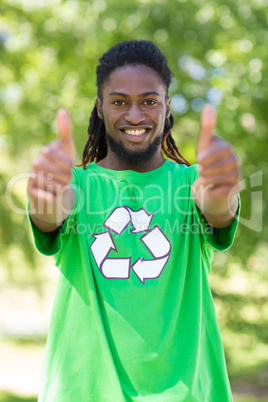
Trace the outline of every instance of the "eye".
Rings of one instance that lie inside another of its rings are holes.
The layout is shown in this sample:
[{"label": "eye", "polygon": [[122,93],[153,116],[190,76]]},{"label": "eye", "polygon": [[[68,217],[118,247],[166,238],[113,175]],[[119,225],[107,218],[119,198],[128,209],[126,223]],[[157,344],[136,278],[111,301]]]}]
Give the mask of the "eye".
[{"label": "eye", "polygon": [[126,103],[122,100],[116,100],[112,102],[114,103],[113,104],[116,106],[124,106],[125,104]]},{"label": "eye", "polygon": [[157,102],[155,100],[151,99],[147,99],[146,101],[145,99],[145,103],[144,101],[145,105],[152,106],[156,104]]}]

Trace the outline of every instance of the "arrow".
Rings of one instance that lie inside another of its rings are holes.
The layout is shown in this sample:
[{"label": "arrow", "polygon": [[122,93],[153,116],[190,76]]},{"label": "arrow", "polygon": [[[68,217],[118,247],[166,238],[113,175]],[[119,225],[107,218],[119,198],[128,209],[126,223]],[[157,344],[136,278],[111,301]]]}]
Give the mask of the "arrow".
[{"label": "arrow", "polygon": [[148,230],[154,213],[150,214],[147,214],[146,210],[144,209],[143,208],[137,211],[134,211],[129,208],[128,209],[131,217],[131,221],[134,229],[130,231],[133,233],[138,233],[143,232]]},{"label": "arrow", "polygon": [[162,257],[168,254],[170,254],[170,248],[171,248],[169,240],[166,238],[164,234],[158,226],[154,226],[153,229],[143,236],[142,235],[141,240],[145,245],[152,255],[156,258]]},{"label": "arrow", "polygon": [[95,234],[91,235],[96,239],[93,242],[90,247],[98,268],[100,268],[102,261],[106,258],[110,251],[112,249],[116,250],[113,240],[109,232],[102,232],[104,233]]},{"label": "arrow", "polygon": [[127,207],[118,207],[113,210],[113,211],[103,224],[103,226],[120,235],[128,225],[129,224],[131,220],[129,212]]},{"label": "arrow", "polygon": [[136,261],[132,267],[133,270],[137,276],[143,284],[145,283],[145,279],[154,279],[160,276],[161,273],[163,269],[169,258],[169,255],[166,256],[162,258],[150,260],[146,260],[142,258],[140,258]]},{"label": "arrow", "polygon": [[100,268],[102,273],[106,278],[113,279],[127,279],[129,278],[130,270],[130,262],[131,258],[121,258],[123,259],[117,258],[119,259],[106,259],[103,263]]}]

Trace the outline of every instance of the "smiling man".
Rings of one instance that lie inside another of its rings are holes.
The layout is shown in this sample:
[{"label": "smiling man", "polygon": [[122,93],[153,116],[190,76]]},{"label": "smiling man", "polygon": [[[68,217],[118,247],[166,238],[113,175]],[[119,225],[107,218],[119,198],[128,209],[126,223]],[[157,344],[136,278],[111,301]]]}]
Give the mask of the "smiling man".
[{"label": "smiling man", "polygon": [[139,65],[129,65],[117,69],[110,74],[109,80],[106,84],[103,89],[101,98],[97,98],[97,106],[99,118],[103,119],[106,129],[108,148],[107,156],[98,165],[116,170],[129,169],[137,170],[137,164],[139,163],[138,171],[154,170],[165,162],[161,152],[161,145],[165,120],[170,114],[170,99],[166,94],[166,90],[159,78],[158,73],[145,66]]},{"label": "smiling man", "polygon": [[80,166],[73,167],[75,154],[69,115],[65,109],[58,110],[57,119],[59,138],[45,147],[34,161],[31,179],[28,186],[30,222],[38,250],[47,255],[55,255],[60,274],[47,343],[43,383],[39,401],[130,401],[175,402],[182,401],[219,402],[232,401],[222,344],[208,281],[213,249],[224,250],[231,246],[235,234],[239,209],[238,186],[240,175],[237,159],[231,146],[214,135],[215,117],[214,109],[208,105],[204,108],[201,118],[201,130],[197,147],[198,165],[191,166],[180,153],[171,134],[174,120],[170,112],[170,98],[167,93],[171,82],[171,72],[163,55],[153,43],[145,41],[120,42],[101,57],[97,72],[98,95],[90,120],[87,141]]}]

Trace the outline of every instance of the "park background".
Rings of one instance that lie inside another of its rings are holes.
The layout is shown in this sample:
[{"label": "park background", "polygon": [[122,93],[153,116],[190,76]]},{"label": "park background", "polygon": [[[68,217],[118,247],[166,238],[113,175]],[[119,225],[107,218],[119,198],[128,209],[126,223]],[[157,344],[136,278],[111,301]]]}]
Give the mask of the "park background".
[{"label": "park background", "polygon": [[0,206],[0,401],[35,401],[38,390],[47,331],[56,286],[57,272],[52,258],[45,258],[36,252],[24,210],[26,199],[26,187],[32,160],[43,146],[56,137],[55,115],[58,108],[63,106],[69,110],[72,120],[78,163],[87,138],[88,120],[96,97],[95,68],[102,53],[119,41],[134,39],[153,40],[164,53],[174,74],[174,79],[170,92],[175,125],[172,133],[182,153],[191,163],[195,163],[195,150],[200,124],[200,112],[206,102],[214,103],[217,113],[217,134],[234,145],[240,160],[243,172],[241,197],[242,201],[241,222],[234,245],[229,251],[215,254],[210,281],[225,349],[227,363],[235,401],[239,402],[268,401],[268,231],[266,202],[267,198],[268,90],[268,0],[214,0],[98,0],[94,1],[26,0],[0,0],[0,182],[1,193]]}]

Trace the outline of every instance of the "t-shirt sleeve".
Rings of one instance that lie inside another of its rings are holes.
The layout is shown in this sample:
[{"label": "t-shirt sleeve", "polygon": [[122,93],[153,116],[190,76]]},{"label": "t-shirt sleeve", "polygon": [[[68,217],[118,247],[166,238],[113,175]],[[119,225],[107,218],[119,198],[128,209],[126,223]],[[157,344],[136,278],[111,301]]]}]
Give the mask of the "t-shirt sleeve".
[{"label": "t-shirt sleeve", "polygon": [[73,178],[71,184],[75,190],[76,196],[76,201],[73,209],[70,215],[63,223],[59,228],[52,232],[47,233],[43,232],[36,228],[31,219],[29,213],[29,200],[27,200],[27,214],[31,229],[33,234],[34,240],[35,245],[38,251],[43,254],[49,256],[54,255],[59,252],[62,246],[64,239],[68,234],[74,224],[77,209],[78,201],[77,184],[76,186],[75,170],[73,170]]},{"label": "t-shirt sleeve", "polygon": [[[237,212],[235,217],[232,223],[228,226],[224,228],[215,228],[210,226],[207,222],[204,216],[201,211],[196,205],[193,199],[192,200],[194,214],[195,218],[198,222],[201,232],[203,238],[206,245],[210,245],[212,247],[217,250],[222,251],[226,250],[231,247],[234,241],[235,236],[239,220],[240,211],[241,207],[241,202],[239,194],[238,196],[239,204]],[[191,185],[199,175],[197,168],[198,168],[198,165],[193,165],[190,169],[190,179]]]}]

